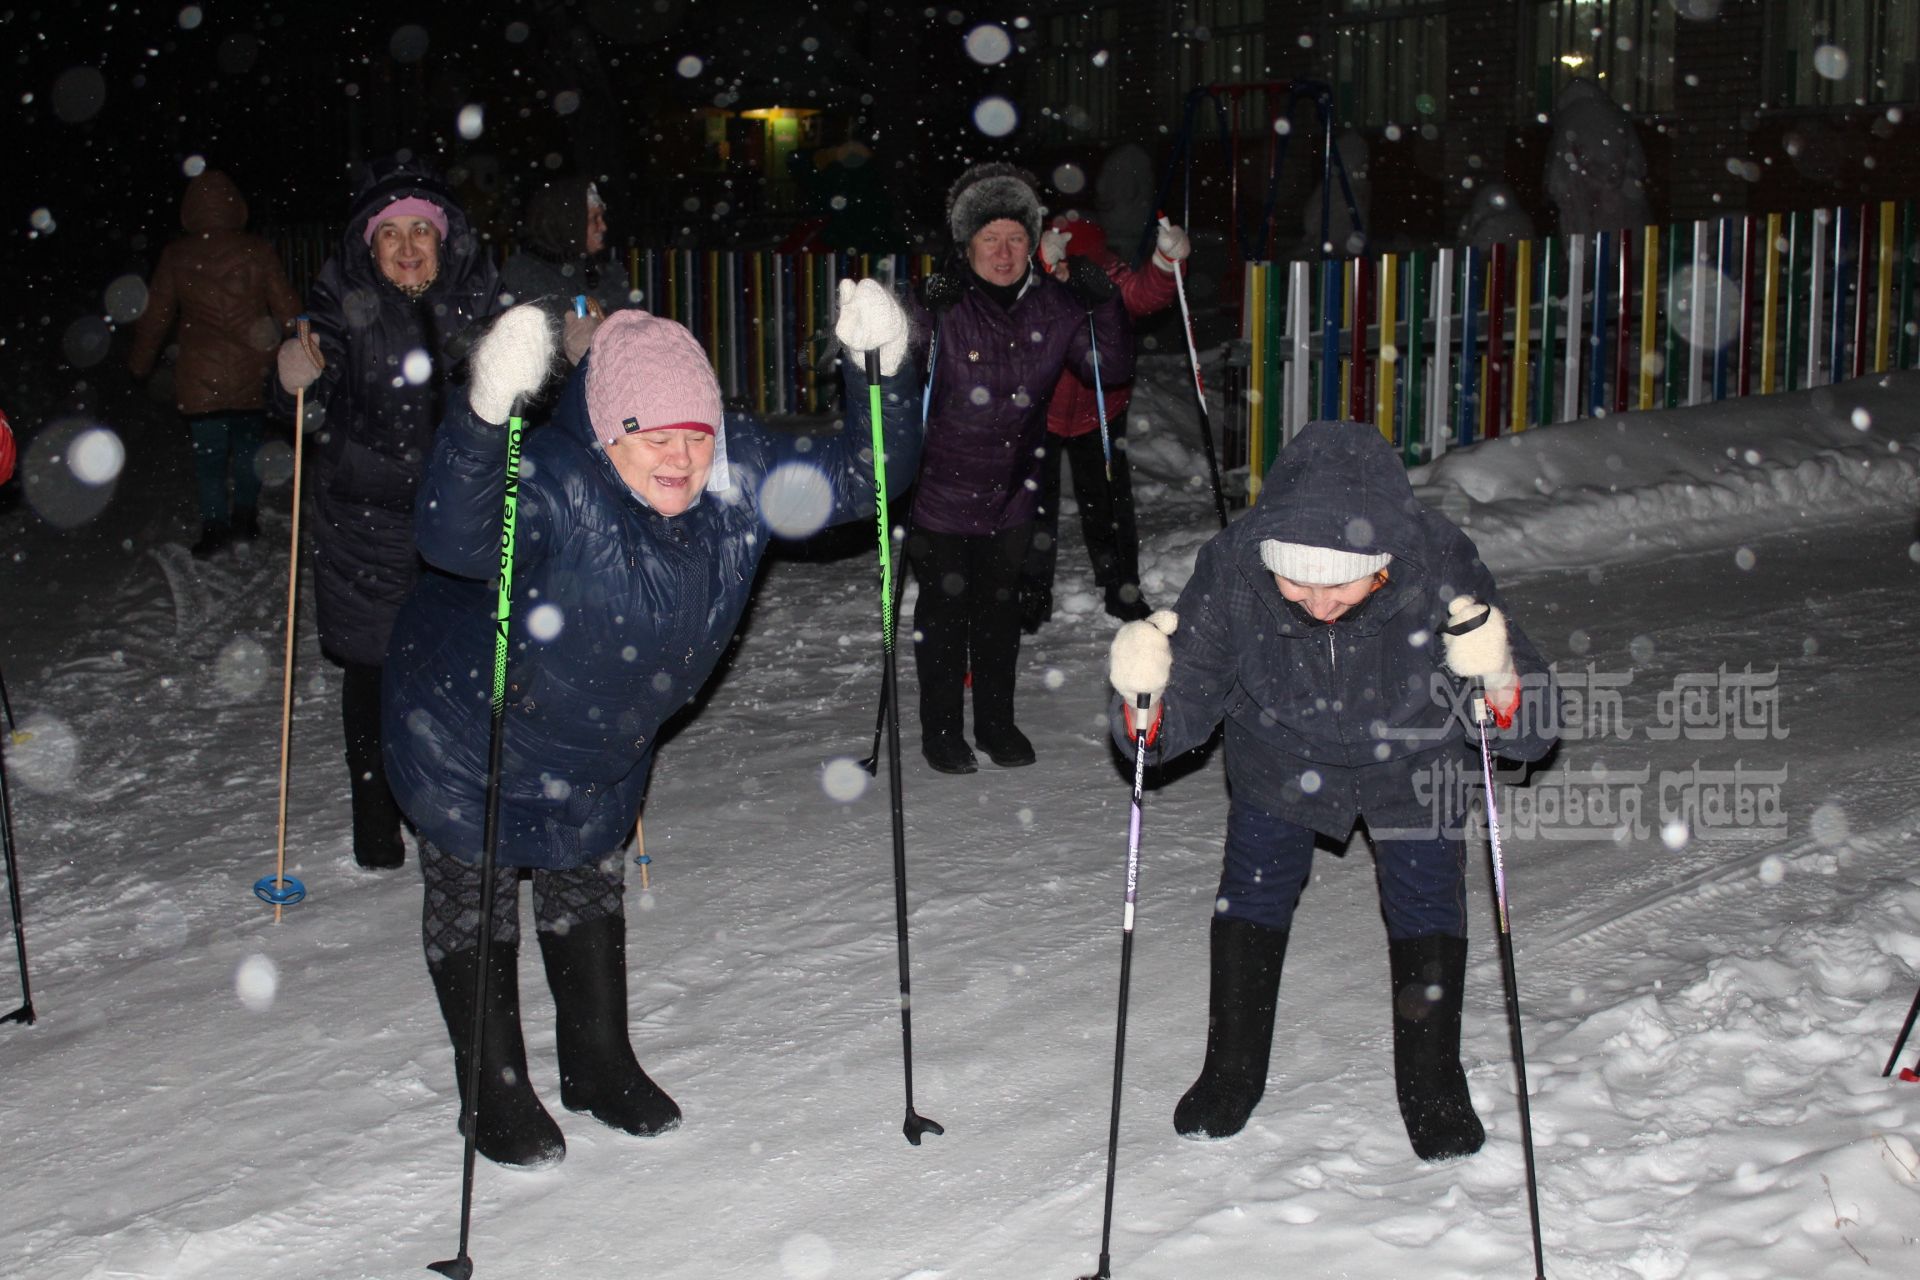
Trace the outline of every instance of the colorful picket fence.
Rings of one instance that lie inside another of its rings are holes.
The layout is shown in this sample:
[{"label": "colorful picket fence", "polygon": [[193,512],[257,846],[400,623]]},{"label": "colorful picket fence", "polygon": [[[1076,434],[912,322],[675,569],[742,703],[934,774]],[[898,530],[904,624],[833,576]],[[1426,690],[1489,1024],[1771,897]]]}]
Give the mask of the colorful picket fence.
[{"label": "colorful picket fence", "polygon": [[1241,321],[1246,393],[1228,420],[1228,454],[1248,460],[1250,499],[1278,448],[1305,422],[1336,417],[1375,423],[1412,466],[1455,446],[1548,423],[1801,389],[1915,364],[1915,205],[1889,201],[1860,206],[1750,215],[1479,248],[1449,248],[1342,260],[1246,263]]}]

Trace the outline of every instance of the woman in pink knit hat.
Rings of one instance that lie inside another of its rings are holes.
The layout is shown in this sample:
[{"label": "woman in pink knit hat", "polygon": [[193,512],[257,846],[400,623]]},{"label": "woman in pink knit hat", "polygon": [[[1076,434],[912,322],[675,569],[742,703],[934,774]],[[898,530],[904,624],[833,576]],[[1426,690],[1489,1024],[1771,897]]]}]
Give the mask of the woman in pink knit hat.
[{"label": "woman in pink knit hat", "polygon": [[272,390],[275,408],[291,421],[297,394],[304,392],[307,472],[302,484],[312,542],[318,628],[322,652],[342,669],[340,694],[356,863],[371,869],[397,869],[405,860],[401,817],[383,773],[380,737],[381,667],[393,621],[420,571],[413,543],[413,501],[442,416],[460,396],[461,364],[482,322],[498,311],[496,270],[446,184],[418,159],[403,155],[375,163],[352,205],[338,251],[320,270],[306,300],[311,332],[281,344]]},{"label": "woman in pink knit hat", "polygon": [[[821,438],[771,431],[751,418],[726,416],[707,355],[683,325],[631,309],[606,319],[560,393],[551,424],[528,437],[518,493],[495,863],[498,878],[487,971],[479,965],[482,837],[488,797],[496,574],[500,561],[509,413],[546,381],[559,344],[553,318],[531,304],[510,309],[473,351],[470,395],[443,423],[417,506],[417,545],[430,568],[400,614],[387,658],[384,709],[387,773],[398,801],[420,831],[425,882],[424,947],[464,1090],[476,986],[486,998],[476,1148],[494,1162],[524,1167],[561,1159],[565,1139],[529,1083],[518,1014],[518,874],[531,869],[538,941],[555,1004],[561,1102],[635,1136],[659,1133],[680,1123],[679,1106],[642,1071],[628,1040],[623,849],[634,831],[662,723],[689,704],[717,668],[748,605],[759,562],[772,539],[875,516],[866,379],[850,367],[847,429]],[[905,360],[906,316],[878,284],[844,285],[837,332],[852,351],[880,350],[888,470],[902,489],[914,476],[919,450],[917,371]]]}]

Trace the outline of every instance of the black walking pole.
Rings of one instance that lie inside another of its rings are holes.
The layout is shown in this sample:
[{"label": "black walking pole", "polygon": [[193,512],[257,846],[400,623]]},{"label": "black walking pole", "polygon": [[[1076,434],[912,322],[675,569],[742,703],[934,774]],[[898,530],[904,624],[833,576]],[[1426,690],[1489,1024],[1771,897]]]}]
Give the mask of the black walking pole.
[{"label": "black walking pole", "polygon": [[[13,837],[5,767],[4,745],[0,745],[0,839],[4,839],[4,854],[23,998],[23,1005],[0,1018],[0,1023],[17,1022],[31,1026],[36,1020],[31,995],[23,925],[18,863]],[[6,706],[10,734],[13,727],[11,708]]]},{"label": "black walking pole", "polygon": [[[1200,429],[1210,473],[1217,514],[1222,530],[1227,527],[1229,520],[1222,490],[1219,467],[1200,369],[1189,307],[1184,287],[1183,263],[1175,262],[1173,271],[1182,318],[1200,418]],[[1164,214],[1159,220],[1161,226],[1170,225]]]},{"label": "black walking pole", "polygon": [[[1920,991],[1917,991],[1914,1001],[1907,1014],[1904,1023],[1882,1074],[1884,1078],[1891,1074],[1899,1056],[1904,1047],[1920,1013]],[[1903,1069],[1900,1078],[1905,1081],[1920,1079],[1920,1063],[1916,1063],[1916,1068]]]},{"label": "black walking pole", "polygon": [[944,1134],[943,1126],[916,1113],[913,1101],[910,974],[909,969],[908,911],[900,750],[892,560],[882,410],[881,374],[877,347],[866,352],[865,369],[868,385],[883,611],[883,699],[886,710],[898,950],[900,1007],[902,1028],[905,1098],[904,1134],[911,1144],[918,1146],[924,1133]]},{"label": "black walking pole", "polygon": [[[884,734],[892,706],[891,685],[887,672],[883,669],[881,690],[876,711],[876,722],[873,733],[872,747],[868,756],[858,763],[871,777],[877,775]],[[897,617],[907,574],[903,571],[894,574],[895,581],[891,593],[892,603],[890,617]]]},{"label": "black walking pole", "polygon": [[517,495],[524,420],[515,415],[509,419],[505,488],[496,612],[487,793],[483,829],[478,977],[473,1000],[471,1041],[463,1102],[464,1153],[459,1245],[455,1258],[430,1264],[430,1269],[457,1280],[468,1280],[474,1269],[468,1251],[476,1161],[477,1119],[486,1001],[491,948],[501,764],[504,735],[504,705],[517,509]]},{"label": "black walking pole", "polygon": [[1483,693],[1474,703],[1480,730],[1480,744],[1485,780],[1490,861],[1496,896],[1499,943],[1512,1048],[1514,1056],[1536,1280],[1544,1280],[1544,1262],[1537,1188],[1537,1179],[1516,972],[1500,844],[1490,751],[1486,736],[1486,707]]},{"label": "black walking pole", "polygon": [[[1536,1169],[1517,982],[1499,832],[1494,778],[1486,729],[1488,713],[1483,689],[1474,699],[1474,712],[1479,731],[1487,814],[1487,830],[1507,1011],[1515,1066],[1536,1280],[1544,1280],[1544,1261],[1538,1202]],[[1475,616],[1444,628],[1449,635],[1465,634],[1485,623],[1493,611],[1489,608]]]},{"label": "black walking pole", "polygon": [[1150,726],[1145,722],[1152,702],[1152,695],[1140,694],[1136,705],[1139,712],[1126,867],[1123,931],[1106,1183],[1101,1245],[1097,1272],[1080,1280],[1108,1280],[1110,1276],[1110,1241],[1116,1180],[1125,1041],[1130,982],[1130,971],[1137,888],[1143,787]]}]

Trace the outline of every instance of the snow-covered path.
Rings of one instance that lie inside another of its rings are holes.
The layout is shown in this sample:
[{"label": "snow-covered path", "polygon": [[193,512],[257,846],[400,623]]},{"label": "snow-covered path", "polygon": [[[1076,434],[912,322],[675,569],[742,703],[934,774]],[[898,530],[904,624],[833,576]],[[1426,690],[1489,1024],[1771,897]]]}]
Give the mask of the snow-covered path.
[{"label": "snow-covered path", "polygon": [[[1793,505],[1846,469],[1828,447],[1853,404],[1797,398],[1807,429],[1771,428],[1825,462],[1768,478],[1777,497],[1676,539],[1654,482],[1636,509],[1596,490],[1555,508],[1500,503],[1510,457],[1478,449],[1434,469],[1479,522],[1516,614],[1549,657],[1619,714],[1507,799],[1506,843],[1548,1261],[1553,1277],[1822,1277],[1911,1270],[1920,1256],[1920,1093],[1877,1075],[1920,972],[1920,807],[1912,483],[1883,477],[1836,522],[1799,520]],[[1069,540],[1062,616],[1023,648],[1022,721],[1041,753],[1036,768],[943,778],[920,763],[907,697],[905,795],[912,917],[915,1102],[947,1135],[904,1142],[888,794],[846,763],[867,752],[879,666],[871,556],[774,562],[729,672],[662,752],[646,816],[653,891],[629,899],[634,1039],[642,1060],[687,1112],[679,1132],[638,1142],[561,1111],[569,1158],[543,1174],[479,1168],[473,1250],[481,1276],[604,1274],[866,1280],[1071,1276],[1091,1270],[1100,1239],[1128,788],[1103,732],[1105,620]],[[273,867],[285,552],[192,568],[176,546],[91,539],[84,554],[34,528],[0,570],[0,600],[55,574],[84,584],[0,635],[12,699],[32,737],[7,748],[39,1024],[0,1029],[6,1193],[0,1274],[42,1278],[407,1276],[453,1251],[460,1192],[451,1057],[419,954],[417,874],[358,872],[349,853],[334,673],[301,636],[288,858],[312,894],[277,926],[247,887]],[[1391,1092],[1385,946],[1363,845],[1321,861],[1295,928],[1268,1095],[1242,1137],[1209,1145],[1177,1138],[1169,1111],[1197,1068],[1206,1024],[1206,925],[1226,807],[1218,759],[1171,776],[1148,797],[1129,1027],[1113,1262],[1125,1278],[1528,1275],[1531,1245],[1490,893],[1479,873],[1465,1061],[1491,1141],[1474,1159],[1425,1167],[1408,1152]],[[1151,433],[1143,441],[1150,595],[1169,604],[1213,518],[1189,450]],[[1739,763],[1749,800],[1775,778],[1782,822],[1661,829],[1660,798]],[[1689,676],[1759,696],[1761,730],[1750,739],[1675,718]],[[550,998],[531,958],[522,973],[534,1083],[557,1103]],[[1541,807],[1596,788],[1643,798],[1638,831]],[[1532,443],[1575,475],[1591,439],[1557,428]],[[1551,557],[1518,554],[1528,522],[1556,522]],[[1717,426],[1732,407],[1662,417]],[[1589,564],[1563,567],[1583,535]]]}]

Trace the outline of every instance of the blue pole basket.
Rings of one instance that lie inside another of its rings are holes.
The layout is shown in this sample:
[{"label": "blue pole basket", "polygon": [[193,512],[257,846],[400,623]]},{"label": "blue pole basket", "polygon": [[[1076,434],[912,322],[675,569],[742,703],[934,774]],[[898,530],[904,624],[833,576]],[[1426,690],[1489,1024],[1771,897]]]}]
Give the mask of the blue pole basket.
[{"label": "blue pole basket", "polygon": [[299,879],[290,876],[278,877],[270,876],[263,877],[253,885],[253,893],[262,901],[274,906],[286,906],[301,902],[306,896],[305,886]]}]

